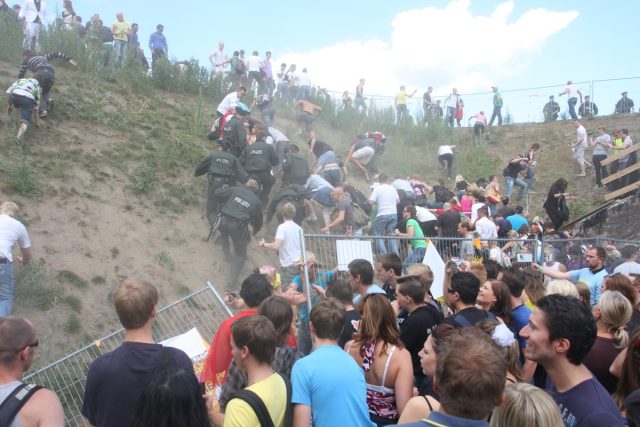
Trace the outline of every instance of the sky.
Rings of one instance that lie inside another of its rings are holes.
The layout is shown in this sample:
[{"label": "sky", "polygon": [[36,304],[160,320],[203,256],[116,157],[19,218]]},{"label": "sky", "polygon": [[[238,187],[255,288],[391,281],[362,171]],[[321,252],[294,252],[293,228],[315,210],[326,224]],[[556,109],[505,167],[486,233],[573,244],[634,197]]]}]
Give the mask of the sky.
[{"label": "sky", "polygon": [[[164,24],[170,58],[180,60],[196,58],[204,65],[220,40],[225,42],[226,52],[243,49],[249,54],[256,49],[262,56],[267,49],[273,52],[273,64],[292,63],[308,68],[312,83],[339,94],[348,89],[352,95],[360,78],[366,78],[365,95],[381,104],[388,103],[403,84],[419,98],[428,86],[433,86],[435,97],[445,97],[455,86],[466,101],[468,115],[483,107],[489,113],[491,109],[491,85],[497,85],[503,93],[506,110],[511,109],[519,120],[536,119],[550,94],[555,94],[557,102],[567,103],[557,96],[568,79],[578,83],[585,94],[591,94],[603,113],[609,112],[624,88],[632,99],[640,90],[640,79],[591,84],[592,80],[604,80],[638,76],[640,61],[632,44],[633,32],[640,9],[640,2],[615,0],[553,1],[436,0],[430,1],[402,0],[370,2],[364,0],[308,2],[285,0],[270,2],[247,0],[235,11],[232,3],[192,0],[183,4],[161,0],[150,2],[138,0],[75,0],[74,9],[85,21],[97,11],[108,26],[114,21],[116,12],[123,11],[127,22],[139,22],[141,43],[149,56],[146,40],[158,23]],[[417,111],[420,102],[412,99]]]}]

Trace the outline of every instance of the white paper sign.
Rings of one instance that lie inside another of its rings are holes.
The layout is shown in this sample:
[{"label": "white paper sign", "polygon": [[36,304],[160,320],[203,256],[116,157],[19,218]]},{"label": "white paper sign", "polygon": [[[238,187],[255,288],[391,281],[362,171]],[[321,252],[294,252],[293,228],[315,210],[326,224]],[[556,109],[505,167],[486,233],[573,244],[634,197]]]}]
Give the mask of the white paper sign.
[{"label": "white paper sign", "polygon": [[442,289],[444,280],[445,268],[445,264],[437,251],[432,241],[427,240],[427,247],[425,255],[423,259],[423,264],[428,266],[431,270],[433,274],[433,282],[431,286],[431,293],[434,299],[437,299],[443,296]]},{"label": "white paper sign", "polygon": [[185,352],[192,361],[199,359],[202,355],[206,356],[207,350],[203,339],[196,328],[193,328],[185,333],[168,339],[159,343],[163,345],[176,348]]},{"label": "white paper sign", "polygon": [[339,271],[347,271],[349,263],[355,259],[364,259],[368,261],[374,266],[372,245],[372,241],[366,240],[337,240],[336,243],[338,266],[337,265]]}]

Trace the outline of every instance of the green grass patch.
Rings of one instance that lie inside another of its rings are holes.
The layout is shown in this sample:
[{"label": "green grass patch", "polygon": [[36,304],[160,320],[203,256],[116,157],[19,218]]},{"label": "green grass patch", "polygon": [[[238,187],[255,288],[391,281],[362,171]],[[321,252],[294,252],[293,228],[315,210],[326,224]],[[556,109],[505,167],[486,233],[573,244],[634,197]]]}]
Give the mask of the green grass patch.
[{"label": "green grass patch", "polygon": [[56,274],[56,278],[61,282],[70,284],[78,288],[83,289],[87,289],[89,282],[75,273],[69,270],[61,270]]}]

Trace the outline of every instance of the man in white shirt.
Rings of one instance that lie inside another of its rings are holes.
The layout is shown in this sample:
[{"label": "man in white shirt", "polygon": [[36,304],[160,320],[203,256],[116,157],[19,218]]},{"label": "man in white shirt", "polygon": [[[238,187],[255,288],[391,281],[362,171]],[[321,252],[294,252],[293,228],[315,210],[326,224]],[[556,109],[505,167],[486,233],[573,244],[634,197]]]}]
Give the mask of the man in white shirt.
[{"label": "man in white shirt", "polygon": [[281,283],[289,285],[294,276],[300,273],[297,264],[298,260],[302,258],[302,251],[301,240],[302,228],[297,224],[293,220],[296,214],[296,208],[291,202],[286,202],[281,209],[281,212],[284,222],[278,226],[275,237],[275,239],[272,243],[268,243],[262,238],[259,243],[260,247],[276,251],[279,256],[279,260],[281,268]]},{"label": "man in white shirt", "polygon": [[14,258],[12,252],[13,245],[17,242],[21,249],[21,256],[15,256],[16,260],[20,262],[26,263],[32,258],[30,238],[24,225],[14,218],[18,210],[18,206],[9,200],[0,205],[0,318],[11,314],[13,303],[14,277],[13,276],[13,264]]},{"label": "man in white shirt", "polygon": [[239,101],[246,95],[246,88],[243,86],[239,86],[236,91],[230,93],[225,96],[218,106],[216,113],[218,117],[222,117],[230,110],[234,110]]},{"label": "man in white shirt", "polygon": [[[40,51],[39,38],[39,32],[41,27],[45,28],[53,21],[54,17],[48,10],[47,2],[44,0],[25,0],[18,14],[18,20],[24,20],[24,36],[23,48],[35,51]],[[35,46],[31,45],[35,42]]]},{"label": "man in white shirt", "polygon": [[497,239],[497,230],[496,226],[488,217],[488,209],[485,205],[477,210],[478,218],[475,223],[475,227],[483,244],[485,244],[487,240],[492,239]]},{"label": "man in white shirt", "polygon": [[638,263],[638,248],[633,245],[625,245],[620,251],[622,256],[626,261],[619,265],[614,269],[614,273],[619,273],[627,276],[631,278],[631,275],[640,275],[640,263]]},{"label": "man in white shirt", "polygon": [[261,72],[262,61],[259,55],[258,51],[253,51],[251,56],[246,60],[247,65],[249,82],[248,85],[249,89],[252,89],[253,81],[255,80],[259,87],[262,83],[263,78]]},{"label": "man in white shirt", "polygon": [[416,218],[422,230],[425,237],[431,237],[437,234],[435,229],[437,221],[437,217],[428,209],[424,207],[415,206],[416,210]]},{"label": "man in white shirt", "polygon": [[447,179],[451,180],[452,173],[453,153],[453,149],[457,146],[453,145],[441,145],[438,149],[438,161],[442,168],[446,169],[447,175]]},{"label": "man in white shirt", "polygon": [[307,100],[310,95],[310,88],[311,84],[310,79],[307,73],[307,69],[303,67],[302,73],[296,74],[296,78],[298,85],[298,95],[297,100]]},{"label": "man in white shirt", "polygon": [[209,59],[212,65],[215,74],[223,74],[229,72],[229,65],[230,61],[227,54],[224,51],[224,42],[220,41],[218,46],[218,50],[209,55]]},{"label": "man in white shirt", "polygon": [[568,99],[568,105],[570,117],[574,120],[579,120],[576,112],[575,107],[578,101],[578,95],[580,99],[580,103],[584,102],[583,101],[583,96],[581,91],[573,85],[572,81],[569,80],[565,89],[563,92],[559,93],[559,97],[567,93]]},{"label": "man in white shirt", "polygon": [[[399,197],[395,188],[387,183],[387,175],[382,173],[379,177],[379,185],[375,186],[369,198],[369,204],[377,204],[377,214],[374,223],[374,235],[379,236],[386,235],[391,237],[397,225],[397,205],[399,202]],[[375,240],[378,253],[393,252],[399,256],[397,241],[393,238],[389,239],[389,250],[387,251],[384,239],[379,238]]]}]

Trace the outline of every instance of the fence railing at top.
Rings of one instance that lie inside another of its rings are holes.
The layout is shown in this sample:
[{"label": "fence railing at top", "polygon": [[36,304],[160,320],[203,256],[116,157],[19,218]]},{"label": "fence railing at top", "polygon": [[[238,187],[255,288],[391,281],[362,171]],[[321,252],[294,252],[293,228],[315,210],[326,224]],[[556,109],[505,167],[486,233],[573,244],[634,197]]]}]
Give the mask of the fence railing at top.
[{"label": "fence railing at top", "polygon": [[[23,380],[28,383],[35,383],[45,387],[56,393],[62,402],[65,414],[65,426],[88,426],[92,425],[81,415],[82,404],[87,373],[90,365],[96,358],[115,349],[122,343],[124,335],[124,329],[120,329],[78,350],[59,360],[28,375]],[[156,342],[164,340],[186,332],[195,327],[205,339],[209,342],[220,324],[230,315],[229,310],[213,286],[208,282],[206,287],[158,310],[153,327],[153,335]]]},{"label": "fence railing at top", "polygon": [[[433,243],[443,261],[447,261],[453,257],[459,257],[464,243],[471,243],[473,249],[467,260],[472,261],[477,258],[494,259],[503,265],[515,265],[524,267],[551,259],[569,267],[584,267],[586,262],[585,255],[586,249],[607,243],[606,248],[611,249],[615,246],[618,250],[625,245],[630,244],[640,247],[640,241],[611,239],[600,236],[598,237],[563,239],[496,239],[492,241],[484,241],[472,238],[440,237],[429,238]],[[399,250],[399,256],[404,261],[409,254],[408,239],[389,236],[367,236],[357,237],[344,235],[304,234],[304,248],[313,253],[320,268],[331,269],[337,267],[341,271],[345,271],[349,262],[356,258],[364,258],[374,263],[376,256],[380,254],[376,248],[376,240],[380,238],[385,244],[386,249],[390,250],[389,242],[395,241]],[[498,252],[499,256],[492,255],[491,247],[494,247],[493,253]],[[612,262],[618,259],[613,257],[606,262]]]},{"label": "fence railing at top", "polygon": [[[560,117],[568,117],[567,95],[558,96],[566,88],[564,84],[512,89],[505,87],[500,89],[504,103],[502,110],[503,120],[508,115],[512,123],[541,122],[545,120],[542,111],[550,95],[555,95],[555,101],[561,106]],[[623,91],[628,91],[630,99],[640,93],[640,77],[626,77],[622,78],[574,82],[575,86],[579,88],[584,96],[589,95],[591,99],[597,106],[599,111],[598,115],[606,115],[613,114],[615,105],[620,98]],[[461,98],[464,102],[464,117],[461,122],[461,127],[469,126],[469,118],[483,110],[489,119],[493,108],[493,92],[489,91],[484,92],[470,93],[459,93]],[[414,120],[421,121],[424,117],[424,112],[422,106],[422,93],[417,93],[412,97],[407,99],[407,107]],[[364,93],[368,98],[367,102],[373,102],[378,107],[393,107],[395,95],[375,95]],[[448,95],[432,95],[432,103],[440,99],[443,109]],[[329,90],[329,92],[339,104],[343,91]],[[577,112],[580,104],[575,107]]]}]

